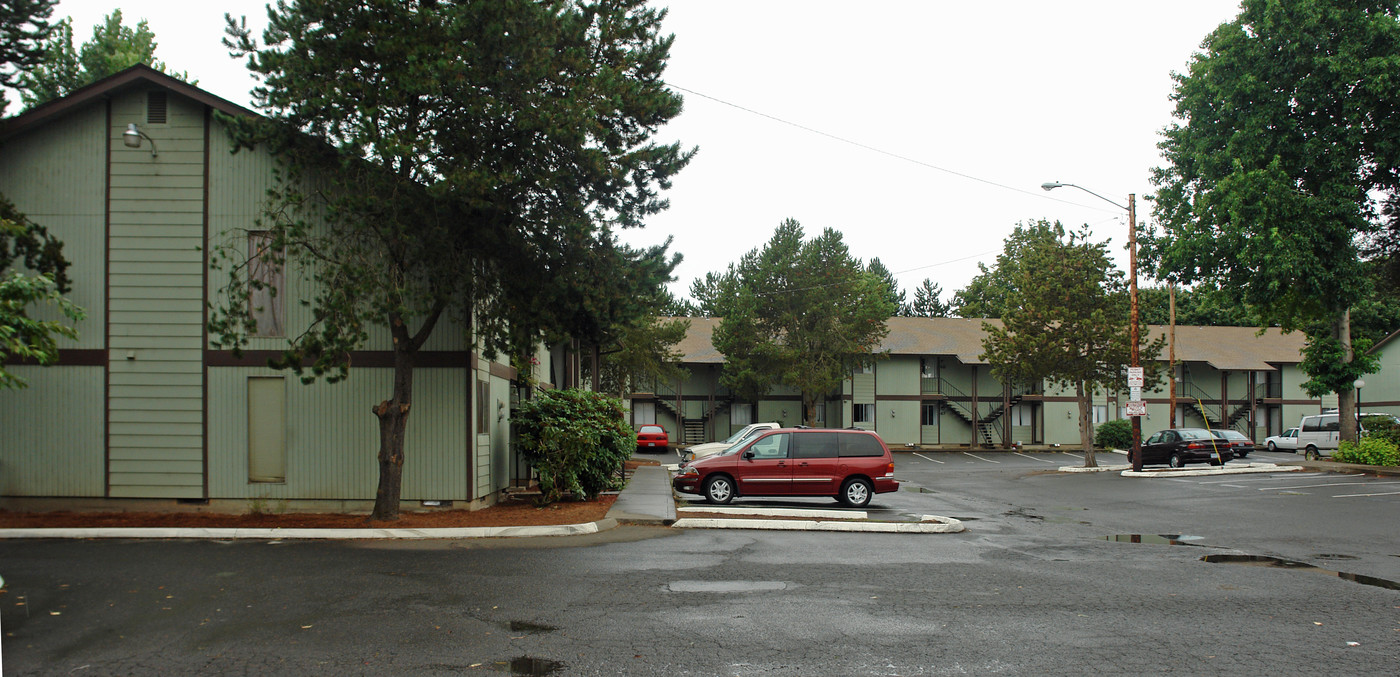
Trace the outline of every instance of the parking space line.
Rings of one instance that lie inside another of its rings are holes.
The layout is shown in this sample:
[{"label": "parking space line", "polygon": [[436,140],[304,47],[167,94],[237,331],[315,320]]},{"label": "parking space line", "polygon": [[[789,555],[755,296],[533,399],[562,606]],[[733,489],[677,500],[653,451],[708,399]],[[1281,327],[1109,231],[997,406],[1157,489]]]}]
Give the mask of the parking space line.
[{"label": "parking space line", "polygon": [[[1215,480],[1198,482],[1201,484],[1221,484],[1229,482],[1252,482],[1274,481],[1282,479],[1286,479],[1295,480],[1306,477],[1321,477],[1326,473],[1316,473],[1306,474],[1294,473],[1283,476],[1278,476],[1272,475],[1253,478],[1240,478],[1229,480]],[[1339,477],[1353,477],[1359,475],[1342,475]]]},{"label": "parking space line", "polygon": [[913,455],[917,456],[926,460],[941,464],[945,464],[947,462],[928,457],[919,453],[915,452]]},{"label": "parking space line", "polygon": [[1335,483],[1308,485],[1304,485],[1281,487],[1273,487],[1259,488],[1258,491],[1293,490],[1291,489],[1314,488],[1340,486],[1357,486],[1368,485],[1372,486],[1400,484],[1400,482],[1354,482],[1352,483]]},{"label": "parking space line", "polygon": [[967,452],[961,452],[964,454],[976,459],[992,463],[1000,464],[1002,462],[983,458]]},{"label": "parking space line", "polygon": [[1364,497],[1395,495],[1400,495],[1400,491],[1395,492],[1373,493],[1344,495],[1337,495],[1331,497],[1335,498]]},{"label": "parking space line", "polygon": [[1012,452],[1016,455],[1020,456],[1034,460],[1046,463],[1054,464],[1056,462],[1043,459],[1037,458],[1018,452]]},{"label": "parking space line", "polygon": [[1061,453],[1068,456],[1081,460],[1085,459],[1082,455],[1070,454],[1072,453],[1062,451]]}]

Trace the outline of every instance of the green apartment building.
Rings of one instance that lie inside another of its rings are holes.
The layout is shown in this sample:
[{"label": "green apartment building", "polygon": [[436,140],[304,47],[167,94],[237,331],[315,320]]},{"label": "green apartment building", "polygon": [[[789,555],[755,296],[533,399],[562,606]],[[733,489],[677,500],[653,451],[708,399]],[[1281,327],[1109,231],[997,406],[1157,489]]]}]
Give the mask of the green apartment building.
[{"label": "green apartment building", "polygon": [[[876,431],[894,448],[1034,447],[1079,445],[1078,408],[1072,389],[1062,390],[1046,383],[1010,388],[992,375],[990,365],[980,358],[984,333],[981,319],[895,317],[888,321],[889,333],[878,351],[886,354],[871,367],[853,374],[819,406],[817,424],[829,427],[857,427]],[[1300,387],[1307,378],[1299,368],[1304,335],[1246,327],[1177,326],[1175,330],[1176,407],[1173,411],[1167,380],[1143,391],[1149,414],[1141,421],[1144,434],[1175,426],[1234,428],[1258,440],[1296,425],[1302,416],[1337,406],[1335,397],[1311,398]],[[787,426],[801,424],[800,394],[777,388],[757,402],[737,401],[718,381],[725,360],[710,341],[719,319],[692,317],[690,333],[678,347],[688,376],[682,383],[656,385],[653,392],[634,394],[632,401],[634,422],[659,422],[684,443],[722,439],[750,422],[775,421]],[[1400,412],[1395,374],[1400,373],[1400,340],[1394,335],[1376,346],[1384,365],[1380,373],[1367,378],[1362,400],[1366,411]],[[1122,417],[1127,392],[1097,392],[1093,396],[1094,424]],[[1150,337],[1168,335],[1169,327],[1151,326]]]},{"label": "green apartment building", "polygon": [[[373,501],[377,480],[378,421],[369,409],[391,393],[392,356],[387,332],[373,333],[371,349],[351,355],[355,367],[345,383],[302,385],[294,375],[264,366],[312,319],[298,300],[309,296],[308,283],[297,270],[275,271],[278,298],[250,299],[250,306],[262,309],[259,333],[241,359],[213,345],[207,331],[207,309],[224,282],[209,266],[209,252],[228,238],[244,238],[252,249],[260,243],[253,224],[274,181],[272,157],[260,150],[234,152],[216,113],[250,117],[254,112],[144,66],[137,66],[0,123],[0,192],[64,242],[74,284],[70,298],[87,310],[79,341],[65,341],[57,366],[5,365],[30,381],[27,389],[0,392],[0,497],[149,498],[203,501]],[[510,483],[509,406],[514,371],[505,363],[481,358],[461,327],[439,326],[418,361],[403,478],[404,501],[444,501],[485,505]]]}]

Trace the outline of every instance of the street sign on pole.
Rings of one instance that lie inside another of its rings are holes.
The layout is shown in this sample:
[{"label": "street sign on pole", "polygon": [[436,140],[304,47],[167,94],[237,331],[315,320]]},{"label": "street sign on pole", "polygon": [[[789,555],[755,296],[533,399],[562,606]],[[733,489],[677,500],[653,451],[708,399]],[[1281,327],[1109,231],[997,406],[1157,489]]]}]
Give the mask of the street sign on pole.
[{"label": "street sign on pole", "polygon": [[1128,369],[1128,383],[1129,387],[1133,387],[1140,388],[1144,386],[1144,368],[1139,366],[1137,367],[1130,366]]},{"label": "street sign on pole", "polygon": [[1130,400],[1126,402],[1125,409],[1126,415],[1130,417],[1138,417],[1146,415],[1146,405],[1145,401],[1139,400]]}]

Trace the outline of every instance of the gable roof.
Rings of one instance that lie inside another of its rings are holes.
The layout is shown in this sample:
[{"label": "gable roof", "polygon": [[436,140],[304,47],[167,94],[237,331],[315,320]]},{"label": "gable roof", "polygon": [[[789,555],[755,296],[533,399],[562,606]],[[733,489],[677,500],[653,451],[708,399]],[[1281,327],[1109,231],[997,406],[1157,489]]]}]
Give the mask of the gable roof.
[{"label": "gable roof", "polygon": [[[1176,327],[1176,357],[1178,362],[1204,362],[1220,370],[1238,371],[1243,370],[1261,371],[1270,370],[1281,364],[1296,364],[1301,361],[1305,338],[1300,332],[1284,334],[1277,328],[1264,329],[1262,335],[1257,327],[1180,326]],[[965,364],[988,364],[978,356],[983,352],[982,341],[986,334],[982,327],[984,321],[996,325],[1000,320],[988,319],[892,317],[886,322],[890,331],[877,350],[897,355],[952,355]],[[722,321],[718,318],[690,318],[690,328],[685,338],[677,347],[683,363],[702,364],[724,363],[725,358],[712,344],[713,331]],[[1149,341],[1167,334],[1168,326],[1148,325]]]},{"label": "gable roof", "polygon": [[1368,355],[1376,355],[1381,351],[1383,347],[1400,337],[1400,330],[1396,330],[1396,331],[1381,339],[1374,344],[1367,352]]},{"label": "gable roof", "polygon": [[90,103],[107,99],[132,88],[155,86],[163,88],[230,115],[247,116],[258,116],[256,112],[142,64],[137,64],[118,73],[83,87],[65,96],[42,104],[20,114],[0,121],[0,141],[8,138],[77,110]]}]

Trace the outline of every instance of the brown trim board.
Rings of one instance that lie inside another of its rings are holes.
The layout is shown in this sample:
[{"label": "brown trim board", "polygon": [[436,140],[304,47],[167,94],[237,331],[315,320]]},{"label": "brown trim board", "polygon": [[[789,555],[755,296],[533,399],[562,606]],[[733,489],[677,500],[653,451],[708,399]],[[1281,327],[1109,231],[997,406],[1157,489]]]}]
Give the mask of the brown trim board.
[{"label": "brown trim board", "polygon": [[[233,351],[215,350],[204,351],[206,365],[210,367],[265,367],[269,360],[282,357],[284,353],[280,350],[251,350],[243,351],[241,357],[235,357]],[[415,368],[456,368],[469,369],[473,366],[470,353],[466,351],[425,351],[417,354],[415,358]],[[394,364],[394,351],[352,351],[350,355],[350,367],[392,368]]]}]

